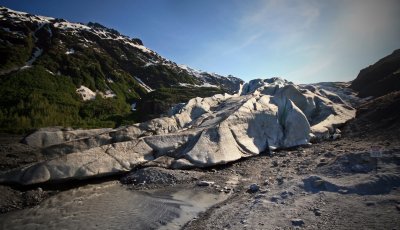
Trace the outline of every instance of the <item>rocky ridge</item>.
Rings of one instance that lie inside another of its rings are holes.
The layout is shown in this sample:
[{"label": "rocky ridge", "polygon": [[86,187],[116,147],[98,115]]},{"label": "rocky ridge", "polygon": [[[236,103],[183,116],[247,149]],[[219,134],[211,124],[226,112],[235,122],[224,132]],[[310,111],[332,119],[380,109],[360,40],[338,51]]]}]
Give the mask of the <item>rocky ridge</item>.
[{"label": "rocky ridge", "polygon": [[[3,43],[15,43],[18,38],[32,37],[34,41],[31,48],[31,58],[27,65],[22,66],[18,68],[14,67],[9,69],[1,68],[1,74],[3,75],[9,72],[26,69],[35,64],[44,66],[54,73],[66,74],[63,69],[54,69],[54,66],[41,62],[41,56],[53,55],[54,49],[59,53],[63,52],[65,54],[64,58],[69,55],[76,56],[85,55],[84,48],[90,48],[94,49],[100,54],[109,55],[116,58],[117,62],[122,71],[128,72],[137,84],[147,91],[158,88],[163,84],[165,86],[172,86],[217,87],[223,88],[228,92],[232,93],[238,90],[239,85],[242,80],[231,76],[226,77],[214,73],[210,73],[193,69],[184,65],[179,65],[161,56],[154,51],[146,47],[140,39],[126,36],[113,29],[108,28],[98,23],[90,22],[86,24],[69,22],[63,19],[34,15],[9,9],[1,6],[0,11],[1,18],[0,23],[5,40],[2,40]],[[167,75],[154,73],[150,74],[144,69],[151,69],[156,66],[162,68],[175,74],[180,79],[172,79]],[[2,62],[8,62],[13,59],[11,53],[7,53]],[[125,68],[123,62],[133,64],[133,69]],[[112,77],[104,80],[109,83],[115,80],[117,80]],[[76,45],[67,41],[69,40],[77,41]],[[107,75],[113,75],[107,71],[102,70]],[[94,86],[94,90],[102,90]],[[117,58],[115,54],[121,55]],[[143,72],[138,70],[143,68]]]},{"label": "rocky ridge", "polygon": [[399,91],[400,89],[400,49],[393,51],[393,53],[383,58],[374,64],[367,67],[361,70],[357,77],[353,81],[350,86],[353,90],[357,91],[360,97],[379,97],[395,91]]}]

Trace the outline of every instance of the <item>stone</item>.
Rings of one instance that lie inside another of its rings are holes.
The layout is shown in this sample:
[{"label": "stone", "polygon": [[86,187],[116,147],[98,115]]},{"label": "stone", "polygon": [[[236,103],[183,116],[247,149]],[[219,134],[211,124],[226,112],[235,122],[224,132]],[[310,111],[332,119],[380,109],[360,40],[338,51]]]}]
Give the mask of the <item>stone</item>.
[{"label": "stone", "polygon": [[254,183],[250,185],[249,188],[249,192],[254,193],[259,191],[260,190],[260,186],[257,184]]},{"label": "stone", "polygon": [[335,140],[340,139],[341,138],[341,134],[339,134],[335,133],[334,135],[333,133],[332,139]]},{"label": "stone", "polygon": [[288,197],[293,195],[293,193],[286,190],[284,191],[280,194],[280,195],[282,199],[284,199],[288,198]]},{"label": "stone", "polygon": [[171,185],[175,184],[180,180],[186,179],[190,177],[185,174],[180,176],[179,177],[169,172],[173,170],[169,170],[157,167],[149,167],[147,168],[139,169],[135,171],[129,173],[121,178],[120,181],[124,184],[154,184]]},{"label": "stone", "polygon": [[319,208],[314,208],[313,211],[316,217],[317,216],[321,216],[322,214]]},{"label": "stone", "polygon": [[271,202],[273,202],[277,203],[280,199],[280,197],[278,196],[272,196],[270,199]]},{"label": "stone", "polygon": [[276,180],[278,184],[278,185],[282,185],[284,182],[284,178],[280,176],[281,177],[277,177]]},{"label": "stone", "polygon": [[366,204],[366,206],[374,206],[377,204],[373,201],[368,201],[364,204]]},{"label": "stone", "polygon": [[319,188],[325,185],[325,181],[322,179],[317,179],[313,181],[313,187]]},{"label": "stone", "polygon": [[291,222],[293,226],[300,226],[300,227],[304,225],[305,224],[303,220],[298,218],[294,218],[296,219],[291,219]]},{"label": "stone", "polygon": [[215,182],[211,181],[198,181],[196,184],[199,186],[210,186],[215,184]]}]

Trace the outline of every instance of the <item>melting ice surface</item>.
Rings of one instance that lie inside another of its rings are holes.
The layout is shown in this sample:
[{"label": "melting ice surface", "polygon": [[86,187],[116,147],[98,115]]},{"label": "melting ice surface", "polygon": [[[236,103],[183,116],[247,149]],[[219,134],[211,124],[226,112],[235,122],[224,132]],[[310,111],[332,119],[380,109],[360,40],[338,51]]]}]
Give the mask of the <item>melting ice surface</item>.
[{"label": "melting ice surface", "polygon": [[226,195],[222,194],[211,194],[201,190],[180,188],[170,188],[157,190],[141,191],[131,191],[118,184],[112,183],[97,185],[90,185],[62,192],[44,201],[38,206],[28,209],[22,210],[0,215],[0,229],[178,229],[200,212],[204,211],[209,207],[226,199]]}]

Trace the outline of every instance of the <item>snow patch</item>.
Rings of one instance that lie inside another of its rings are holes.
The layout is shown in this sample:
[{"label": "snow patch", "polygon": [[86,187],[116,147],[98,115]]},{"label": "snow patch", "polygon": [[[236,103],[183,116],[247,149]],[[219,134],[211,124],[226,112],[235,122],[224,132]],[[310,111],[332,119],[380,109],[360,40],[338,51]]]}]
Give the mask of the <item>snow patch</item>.
[{"label": "snow patch", "polygon": [[2,16],[3,17],[5,16],[2,14],[7,14],[8,17],[18,19],[16,20],[25,21],[35,22],[44,23],[50,23],[50,22],[55,19],[51,17],[39,16],[31,15],[27,13],[13,10],[4,7],[0,7]]},{"label": "snow patch", "polygon": [[215,85],[205,82],[201,85],[196,85],[185,83],[179,83],[180,86],[187,87],[206,87],[219,88],[219,86]]},{"label": "snow patch", "polygon": [[12,31],[8,28],[4,27],[2,29],[7,32],[9,33],[13,33],[11,34],[22,37],[25,37],[25,34],[21,31]]},{"label": "snow patch", "polygon": [[136,106],[137,104],[136,103],[132,103],[131,106],[131,111],[137,111]]},{"label": "snow patch", "polygon": [[50,73],[51,75],[55,75],[53,72],[47,69],[46,68],[46,72]]},{"label": "snow patch", "polygon": [[69,29],[76,30],[91,30],[91,28],[85,25],[77,23],[65,22],[58,22],[54,24],[54,27],[65,30]]},{"label": "snow patch", "polygon": [[140,78],[136,77],[134,77],[139,83],[139,85],[143,87],[147,92],[151,92],[154,91],[151,87],[147,86]]},{"label": "snow patch", "polygon": [[68,55],[76,53],[74,52],[76,51],[72,48],[68,50],[65,54]]},{"label": "snow patch", "polygon": [[81,84],[80,88],[79,88],[75,91],[81,96],[84,101],[93,100],[95,99],[96,95],[97,94],[88,88],[82,85]]},{"label": "snow patch", "polygon": [[21,70],[26,69],[31,67],[32,65],[36,60],[43,52],[43,49],[42,49],[35,47],[35,51],[34,51],[32,56],[31,59],[26,62],[25,66],[24,66],[20,68]]},{"label": "snow patch", "polygon": [[125,45],[126,44],[132,45],[131,46],[136,48],[142,51],[142,52],[149,53],[151,53],[149,54],[153,53],[153,51],[142,45],[139,45],[129,41],[124,41]]},{"label": "snow patch", "polygon": [[98,92],[94,92],[87,87],[86,87],[82,85],[76,91],[82,98],[84,101],[93,100],[96,98],[96,95],[99,95],[103,97],[104,98],[113,98],[117,96],[112,90],[106,90],[105,93],[97,91]]},{"label": "snow patch", "polygon": [[151,62],[147,62],[143,67],[148,67],[153,65],[155,64]]},{"label": "snow patch", "polygon": [[113,98],[117,96],[112,90],[107,90],[106,90],[104,95],[103,93],[103,98]]}]

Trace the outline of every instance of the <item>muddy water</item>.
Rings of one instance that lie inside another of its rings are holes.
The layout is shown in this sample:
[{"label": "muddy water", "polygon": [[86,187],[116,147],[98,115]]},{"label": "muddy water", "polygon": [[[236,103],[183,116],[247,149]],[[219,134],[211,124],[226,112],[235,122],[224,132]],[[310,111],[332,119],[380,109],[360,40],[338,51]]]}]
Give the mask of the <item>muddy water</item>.
[{"label": "muddy water", "polygon": [[107,183],[99,185],[90,185],[62,192],[46,200],[36,207],[0,215],[0,229],[118,229],[178,229],[200,212],[204,211],[211,206],[226,199],[226,195],[222,194],[211,194],[201,190],[195,189],[186,189],[182,187],[159,190],[141,191],[131,191],[120,185],[115,183]]}]

